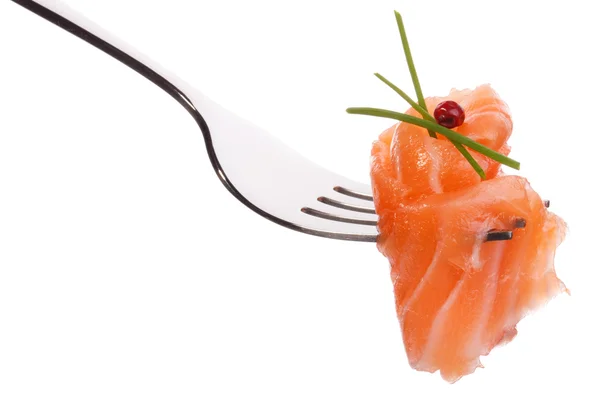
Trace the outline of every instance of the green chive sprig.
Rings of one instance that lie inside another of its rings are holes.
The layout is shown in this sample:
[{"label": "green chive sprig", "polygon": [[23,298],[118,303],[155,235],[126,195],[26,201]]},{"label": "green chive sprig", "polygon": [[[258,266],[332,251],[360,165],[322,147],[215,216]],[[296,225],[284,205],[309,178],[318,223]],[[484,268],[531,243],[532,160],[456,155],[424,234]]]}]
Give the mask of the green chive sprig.
[{"label": "green chive sprig", "polygon": [[[418,103],[423,109],[427,110],[426,103],[422,91],[410,49],[403,21],[401,14],[397,11],[395,11],[395,15],[400,35],[404,53],[411,77],[417,98]],[[430,130],[428,132],[431,137],[436,138],[436,133]]]},{"label": "green chive sprig", "polygon": [[395,10],[395,15],[406,60],[417,98],[416,102],[407,94],[398,87],[378,73],[374,75],[396,92],[416,111],[423,117],[421,119],[407,114],[376,108],[348,108],[347,113],[365,115],[392,119],[422,127],[428,130],[429,135],[433,138],[437,138],[436,132],[446,137],[467,160],[482,179],[486,179],[485,172],[465,147],[465,146],[487,157],[517,170],[520,170],[520,163],[477,142],[452,130],[438,124],[434,117],[429,114],[415,67],[402,18],[399,12]]}]

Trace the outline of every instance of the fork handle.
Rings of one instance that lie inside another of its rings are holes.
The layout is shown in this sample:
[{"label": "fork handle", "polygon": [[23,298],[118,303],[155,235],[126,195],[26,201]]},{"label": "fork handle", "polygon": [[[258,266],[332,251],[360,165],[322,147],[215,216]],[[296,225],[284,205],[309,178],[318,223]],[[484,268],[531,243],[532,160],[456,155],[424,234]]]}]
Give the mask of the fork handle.
[{"label": "fork handle", "polygon": [[118,38],[81,14],[62,2],[57,0],[11,0],[19,5],[85,41],[113,57],[142,75],[168,93],[192,114],[198,113],[193,103],[184,93],[189,92],[199,94],[196,89],[192,89],[188,84],[150,58],[141,53],[132,46]]}]

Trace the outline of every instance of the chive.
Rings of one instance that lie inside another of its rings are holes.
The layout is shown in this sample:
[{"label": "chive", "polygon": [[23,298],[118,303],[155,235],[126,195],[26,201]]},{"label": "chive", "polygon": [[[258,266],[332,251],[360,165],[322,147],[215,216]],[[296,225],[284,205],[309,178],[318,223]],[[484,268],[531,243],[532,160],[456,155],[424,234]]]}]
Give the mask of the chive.
[{"label": "chive", "polygon": [[[380,74],[375,72],[375,76],[387,85],[402,97],[406,101],[418,112],[422,115],[422,117],[431,121],[437,123],[434,117],[433,117],[423,108],[418,104],[403,91],[395,85]],[[452,140],[450,140],[460,153],[466,158],[469,163],[475,170],[481,178],[485,180],[486,176],[484,170],[477,162],[469,152],[465,149],[463,145]]]},{"label": "chive", "polygon": [[439,133],[447,138],[470,148],[494,160],[517,170],[520,170],[520,163],[479,143],[469,138],[433,122],[413,116],[388,110],[373,108],[348,108],[347,111],[350,114],[356,114],[380,117],[398,120],[404,122],[432,130]]},{"label": "chive", "polygon": [[[420,84],[412,56],[409,45],[408,40],[403,22],[401,14],[397,11],[394,11],[399,31],[406,60],[411,76],[416,94],[418,103],[423,109],[427,110],[426,102],[425,101]],[[434,131],[428,130],[429,135],[434,138],[437,137]]]},{"label": "chive", "polygon": [[480,177],[484,180],[486,179],[485,171],[483,169],[477,162],[474,158],[463,145],[452,140],[450,140],[455,146],[460,153],[464,156]]},{"label": "chive", "polygon": [[431,117],[430,118],[435,121],[428,112],[427,110],[426,110],[418,104],[403,91],[398,87],[384,77],[380,73],[375,73],[375,76],[387,85],[403,98],[406,102],[418,112],[425,118]]}]

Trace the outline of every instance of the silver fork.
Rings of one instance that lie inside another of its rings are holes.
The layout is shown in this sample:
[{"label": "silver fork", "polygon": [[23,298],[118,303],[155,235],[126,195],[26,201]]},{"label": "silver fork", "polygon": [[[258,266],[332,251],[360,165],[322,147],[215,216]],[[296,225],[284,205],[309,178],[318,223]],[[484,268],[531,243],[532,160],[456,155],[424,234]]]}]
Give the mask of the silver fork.
[{"label": "silver fork", "polygon": [[[284,227],[304,233],[322,237],[359,242],[376,242],[378,237],[376,212],[373,203],[372,191],[369,185],[356,182],[319,166],[305,158],[265,131],[225,109],[179,78],[66,5],[54,0],[11,0],[19,5],[85,41],[131,68],[152,82],[176,100],[195,120],[202,132],[210,161],[217,176],[229,192],[243,204],[263,217]],[[486,241],[511,240],[512,230],[494,230],[487,233]],[[514,229],[524,228],[525,221],[520,219],[515,222]]]},{"label": "silver fork", "polygon": [[377,223],[370,186],[353,181],[319,166],[299,154],[265,131],[220,106],[194,88],[66,5],[52,0],[11,0],[19,5],[85,41],[128,66],[152,82],[171,96],[188,111],[201,129],[210,161],[219,179],[230,193],[246,206],[260,215],[282,226],[304,233],[328,238],[364,242],[375,242],[377,238]]}]

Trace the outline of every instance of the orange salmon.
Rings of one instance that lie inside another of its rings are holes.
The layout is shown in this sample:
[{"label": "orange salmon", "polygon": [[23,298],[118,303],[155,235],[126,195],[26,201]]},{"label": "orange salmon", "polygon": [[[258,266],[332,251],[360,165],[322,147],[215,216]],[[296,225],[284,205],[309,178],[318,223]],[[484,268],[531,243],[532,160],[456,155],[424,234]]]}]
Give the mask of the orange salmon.
[{"label": "orange salmon", "polygon": [[[371,156],[371,177],[379,229],[378,249],[389,260],[397,313],[409,362],[413,369],[431,372],[439,371],[445,380],[453,382],[481,367],[480,356],[486,355],[497,345],[510,341],[516,334],[516,324],[529,312],[539,307],[560,293],[569,291],[555,273],[554,254],[566,234],[566,223],[546,208],[543,201],[525,178],[503,174],[498,163],[476,152],[470,152],[486,173],[486,180],[482,180],[468,162],[445,137],[431,138],[425,129],[401,122],[384,131],[373,144]],[[512,133],[513,125],[508,106],[488,84],[470,90],[454,90],[446,97],[426,98],[427,110],[433,110],[441,101],[454,100],[465,111],[465,121],[455,131],[505,155],[511,152],[507,142]],[[487,233],[493,230],[513,230],[512,241],[486,241]],[[412,107],[406,114],[420,116]],[[524,219],[525,227],[515,226]]]}]

